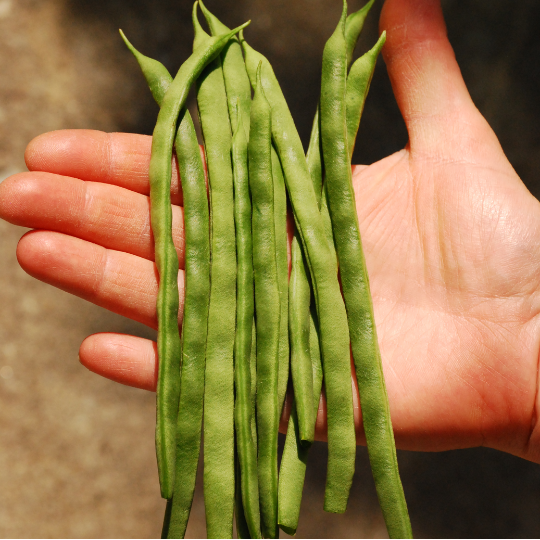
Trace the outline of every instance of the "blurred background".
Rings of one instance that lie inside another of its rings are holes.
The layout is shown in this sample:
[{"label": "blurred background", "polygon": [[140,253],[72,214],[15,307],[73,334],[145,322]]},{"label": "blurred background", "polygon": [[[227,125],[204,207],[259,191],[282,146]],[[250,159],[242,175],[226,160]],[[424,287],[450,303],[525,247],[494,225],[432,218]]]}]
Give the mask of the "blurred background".
[{"label": "blurred background", "polygon": [[[15,255],[16,243],[25,230],[0,221],[0,537],[156,537],[160,534],[164,503],[160,498],[154,449],[155,395],[125,387],[93,375],[77,362],[78,346],[87,335],[101,331],[123,332],[151,338],[154,332],[30,278],[19,268]],[[191,51],[190,0],[0,0],[0,180],[25,168],[23,154],[28,141],[42,132],[66,128],[83,128],[151,134],[157,112],[138,67],[117,33],[121,27],[137,48],[164,63],[174,73]],[[540,196],[540,3],[533,0],[443,0],[450,38],[472,97],[497,134],[513,166],[535,196]],[[540,537],[540,466],[489,449],[473,449],[432,454],[399,452],[400,467],[416,537]],[[254,19],[245,36],[272,61],[303,140],[307,140],[318,96],[322,48],[339,18],[340,4],[337,0],[207,0],[207,6],[230,26]],[[316,444],[311,453],[298,537],[380,537],[386,535],[364,448],[358,448],[357,471],[348,512],[342,517],[322,512],[326,454],[325,444]],[[393,97],[384,64],[380,59],[362,122],[354,163],[371,163],[403,147],[408,137]],[[200,481],[187,536],[204,537],[206,531]],[[358,49],[365,52],[375,41],[382,0],[378,0],[367,22]],[[350,10],[360,8],[364,1],[350,0]]]}]

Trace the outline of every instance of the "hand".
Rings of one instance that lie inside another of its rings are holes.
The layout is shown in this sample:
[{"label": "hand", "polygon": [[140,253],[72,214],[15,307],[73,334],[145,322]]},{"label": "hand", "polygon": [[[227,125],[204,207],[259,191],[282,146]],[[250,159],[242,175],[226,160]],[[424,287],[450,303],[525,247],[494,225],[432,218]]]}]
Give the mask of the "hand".
[{"label": "hand", "polygon": [[[354,177],[360,224],[372,289],[378,330],[397,445],[405,449],[436,450],[486,445],[540,462],[540,429],[536,427],[540,296],[540,204],[528,192],[505,157],[497,139],[469,97],[447,38],[440,8],[436,0],[386,0],[380,26],[388,32],[384,54],[395,93],[411,139],[405,149],[368,167],[356,167]],[[20,265],[32,276],[154,328],[157,282],[150,227],[147,177],[151,140],[146,136],[80,131],[53,132],[36,138],[27,148],[26,159],[30,172],[16,175],[0,184],[0,216],[12,223],[36,229],[22,237],[17,252]],[[155,390],[157,357],[155,343],[141,338],[115,334],[99,334],[88,337],[80,348],[81,362],[93,371],[119,382],[150,390]],[[177,174],[172,187],[174,239],[183,268],[182,203]],[[184,274],[179,272],[180,296]]]}]

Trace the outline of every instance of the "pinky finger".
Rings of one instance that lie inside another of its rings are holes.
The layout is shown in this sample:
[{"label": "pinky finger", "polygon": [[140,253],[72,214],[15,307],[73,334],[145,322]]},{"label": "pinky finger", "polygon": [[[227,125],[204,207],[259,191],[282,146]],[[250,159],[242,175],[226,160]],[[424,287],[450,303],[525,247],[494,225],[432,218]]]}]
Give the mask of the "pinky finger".
[{"label": "pinky finger", "polygon": [[111,333],[99,333],[87,337],[81,345],[79,352],[80,362],[91,371],[111,380],[129,386],[152,391],[156,390],[158,371],[158,363],[157,346],[155,342],[142,338],[128,335]]}]

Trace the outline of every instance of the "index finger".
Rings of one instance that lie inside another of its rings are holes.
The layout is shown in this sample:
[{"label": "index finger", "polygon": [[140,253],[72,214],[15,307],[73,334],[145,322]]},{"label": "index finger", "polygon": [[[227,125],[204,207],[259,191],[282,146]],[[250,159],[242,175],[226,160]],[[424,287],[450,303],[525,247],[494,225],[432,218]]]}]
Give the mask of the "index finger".
[{"label": "index finger", "polygon": [[[119,186],[145,195],[149,194],[148,172],[151,153],[152,136],[121,133],[109,133],[93,130],[60,130],[39,135],[28,144],[25,154],[26,165],[30,171],[47,172],[76,178],[87,181],[98,182]],[[182,206],[182,194],[176,158],[173,158],[171,186],[171,202]]]}]

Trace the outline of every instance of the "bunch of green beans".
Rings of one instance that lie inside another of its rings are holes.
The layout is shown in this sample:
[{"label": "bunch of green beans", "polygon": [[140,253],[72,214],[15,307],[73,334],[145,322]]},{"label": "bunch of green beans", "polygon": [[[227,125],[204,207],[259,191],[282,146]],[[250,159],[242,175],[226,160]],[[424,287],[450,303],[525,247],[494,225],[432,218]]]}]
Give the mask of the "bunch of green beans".
[{"label": "bunch of green beans", "polygon": [[[249,22],[231,31],[199,1],[193,5],[194,49],[174,79],[162,64],[139,53],[121,32],[122,37],[138,62],[160,110],[153,135],[150,168],[151,221],[159,280],[157,305],[159,369],[157,395],[156,449],[162,496],[167,500],[162,537],[183,539],[190,515],[203,433],[204,493],[208,537],[232,538],[234,515],[239,538],[278,538],[279,527],[290,534],[296,534],[309,449],[314,440],[320,393],[325,385],[329,450],[324,509],[335,513],[345,512],[355,467],[355,437],[349,347],[352,347],[370,461],[383,514],[391,537],[408,537],[412,534],[399,473],[352,184],[351,157],[376,61],[385,39],[384,33],[373,48],[351,65],[356,43],[374,0],[349,16],[345,0],[340,21],[324,49],[321,92],[306,156],[281,89],[268,60],[248,45],[242,32]],[[170,188],[173,149],[176,155],[184,199],[185,273],[184,317],[179,331],[178,258],[172,240]],[[290,376],[294,395],[281,464],[278,472],[278,428]],[[193,121],[185,105],[190,87],[195,86],[208,183]],[[287,207],[289,203],[294,217],[290,279],[287,256]],[[208,24],[210,35],[202,27],[197,16],[199,6]]]}]

